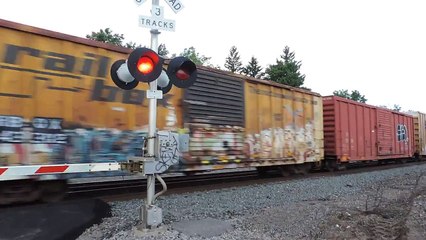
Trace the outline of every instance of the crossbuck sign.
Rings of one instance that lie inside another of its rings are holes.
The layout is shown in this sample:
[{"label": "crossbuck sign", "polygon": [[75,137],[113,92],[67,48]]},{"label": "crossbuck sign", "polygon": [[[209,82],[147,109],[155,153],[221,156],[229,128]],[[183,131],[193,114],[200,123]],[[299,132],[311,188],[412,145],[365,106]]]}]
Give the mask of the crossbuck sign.
[{"label": "crossbuck sign", "polygon": [[177,13],[182,10],[184,6],[183,5],[179,0],[165,0],[167,3],[175,13]]}]

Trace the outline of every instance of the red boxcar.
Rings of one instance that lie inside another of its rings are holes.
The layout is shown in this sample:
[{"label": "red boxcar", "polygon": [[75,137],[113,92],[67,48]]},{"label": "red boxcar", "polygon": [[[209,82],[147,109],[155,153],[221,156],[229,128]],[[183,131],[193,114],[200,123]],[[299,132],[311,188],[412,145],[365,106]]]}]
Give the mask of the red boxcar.
[{"label": "red boxcar", "polygon": [[340,97],[332,96],[325,96],[323,102],[324,138],[325,158],[332,164],[356,161],[393,159],[402,159],[411,158],[414,154],[415,150],[414,141],[414,118],[410,115],[361,103]]}]

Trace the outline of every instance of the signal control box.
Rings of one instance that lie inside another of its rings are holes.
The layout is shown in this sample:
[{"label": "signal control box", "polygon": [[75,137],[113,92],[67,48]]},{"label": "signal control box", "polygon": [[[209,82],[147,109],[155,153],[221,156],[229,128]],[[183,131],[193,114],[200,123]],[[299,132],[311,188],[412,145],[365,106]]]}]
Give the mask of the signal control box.
[{"label": "signal control box", "polygon": [[181,134],[168,131],[159,131],[156,136],[155,141],[155,157],[134,156],[130,157],[127,162],[121,164],[121,169],[126,170],[133,173],[152,174],[163,173],[171,166],[178,163],[181,156],[183,152],[187,152],[189,149],[189,134]]}]

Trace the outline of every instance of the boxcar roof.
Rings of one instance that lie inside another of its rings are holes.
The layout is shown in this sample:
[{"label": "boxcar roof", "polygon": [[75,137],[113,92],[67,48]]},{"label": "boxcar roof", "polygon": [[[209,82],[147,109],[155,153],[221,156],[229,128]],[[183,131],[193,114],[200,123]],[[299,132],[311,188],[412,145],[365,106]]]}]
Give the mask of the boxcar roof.
[{"label": "boxcar roof", "polygon": [[401,115],[412,117],[412,115],[408,113],[404,112],[400,112],[395,110],[382,107],[365,103],[360,102],[342,97],[333,95],[327,95],[322,97],[325,100],[338,100],[342,102],[351,103],[361,106],[371,108],[379,109],[395,113]]},{"label": "boxcar roof", "polygon": [[0,19],[0,27],[12,29],[20,31],[39,35],[57,39],[62,40],[73,42],[89,46],[102,48],[122,53],[130,53],[131,49],[126,48],[118,46],[89,39],[70,35],[62,33],[44,29],[18,23],[2,19]]},{"label": "boxcar roof", "polygon": [[322,96],[318,93],[308,90],[300,88],[293,87],[275,82],[269,80],[253,78],[253,77],[243,75],[224,70],[203,66],[197,65],[197,68],[200,69],[207,71],[214,72],[224,75],[223,74],[238,78],[243,81],[254,83],[257,83],[277,87],[299,92],[306,93],[317,96],[321,97]]}]

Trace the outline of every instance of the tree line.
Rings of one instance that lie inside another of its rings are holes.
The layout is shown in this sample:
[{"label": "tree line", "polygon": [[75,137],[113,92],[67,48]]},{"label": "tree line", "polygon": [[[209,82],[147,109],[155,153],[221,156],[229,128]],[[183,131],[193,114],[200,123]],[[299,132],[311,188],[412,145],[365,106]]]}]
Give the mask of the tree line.
[{"label": "tree line", "polygon": [[[229,51],[229,55],[226,57],[224,65],[225,69],[233,73],[237,73],[260,79],[264,79],[295,87],[309,89],[303,86],[305,78],[305,75],[300,72],[301,65],[301,61],[297,61],[295,57],[295,52],[290,50],[289,46],[285,46],[282,54],[275,64],[271,64],[267,68],[263,69],[259,63],[256,57],[252,56],[249,62],[244,66],[240,58],[239,52],[236,46],[232,46]],[[115,45],[134,49],[138,47],[147,47],[133,42],[129,42],[125,43],[123,34],[114,33],[109,27],[86,35],[86,38]],[[178,55],[187,57],[192,60],[195,64],[221,69],[221,66],[214,66],[208,61],[212,58],[200,54],[193,46],[186,48]],[[167,49],[165,44],[160,44],[157,51],[160,56],[167,57],[169,56],[169,52]],[[171,57],[175,57],[177,55],[172,53]]]},{"label": "tree line", "polygon": [[[238,50],[236,46],[232,46],[229,51],[229,53],[225,60],[224,66],[225,70],[235,73],[241,74],[255,78],[268,80],[294,87],[308,90],[312,90],[304,86],[305,75],[300,72],[300,69],[302,65],[301,61],[296,60],[295,52],[290,50],[289,46],[285,46],[280,57],[276,60],[275,64],[270,64],[264,69],[259,63],[256,57],[252,56],[247,64],[243,64]],[[86,38],[115,45],[133,49],[140,47],[147,47],[133,42],[124,43],[124,38],[123,34],[114,33],[109,27],[86,35]],[[178,55],[187,57],[192,60],[195,64],[220,69],[222,68],[219,66],[214,66],[209,62],[212,57],[207,57],[201,54],[192,46],[188,48],[186,48]],[[352,90],[350,93],[348,89],[333,90],[333,95],[342,97],[356,101],[366,103],[367,101],[366,97],[357,90]],[[169,52],[167,49],[165,44],[160,44],[157,51],[160,56],[169,57]],[[391,108],[384,106],[379,106],[398,111],[402,109],[396,104]],[[176,54],[171,54],[170,57],[176,57]]]}]

